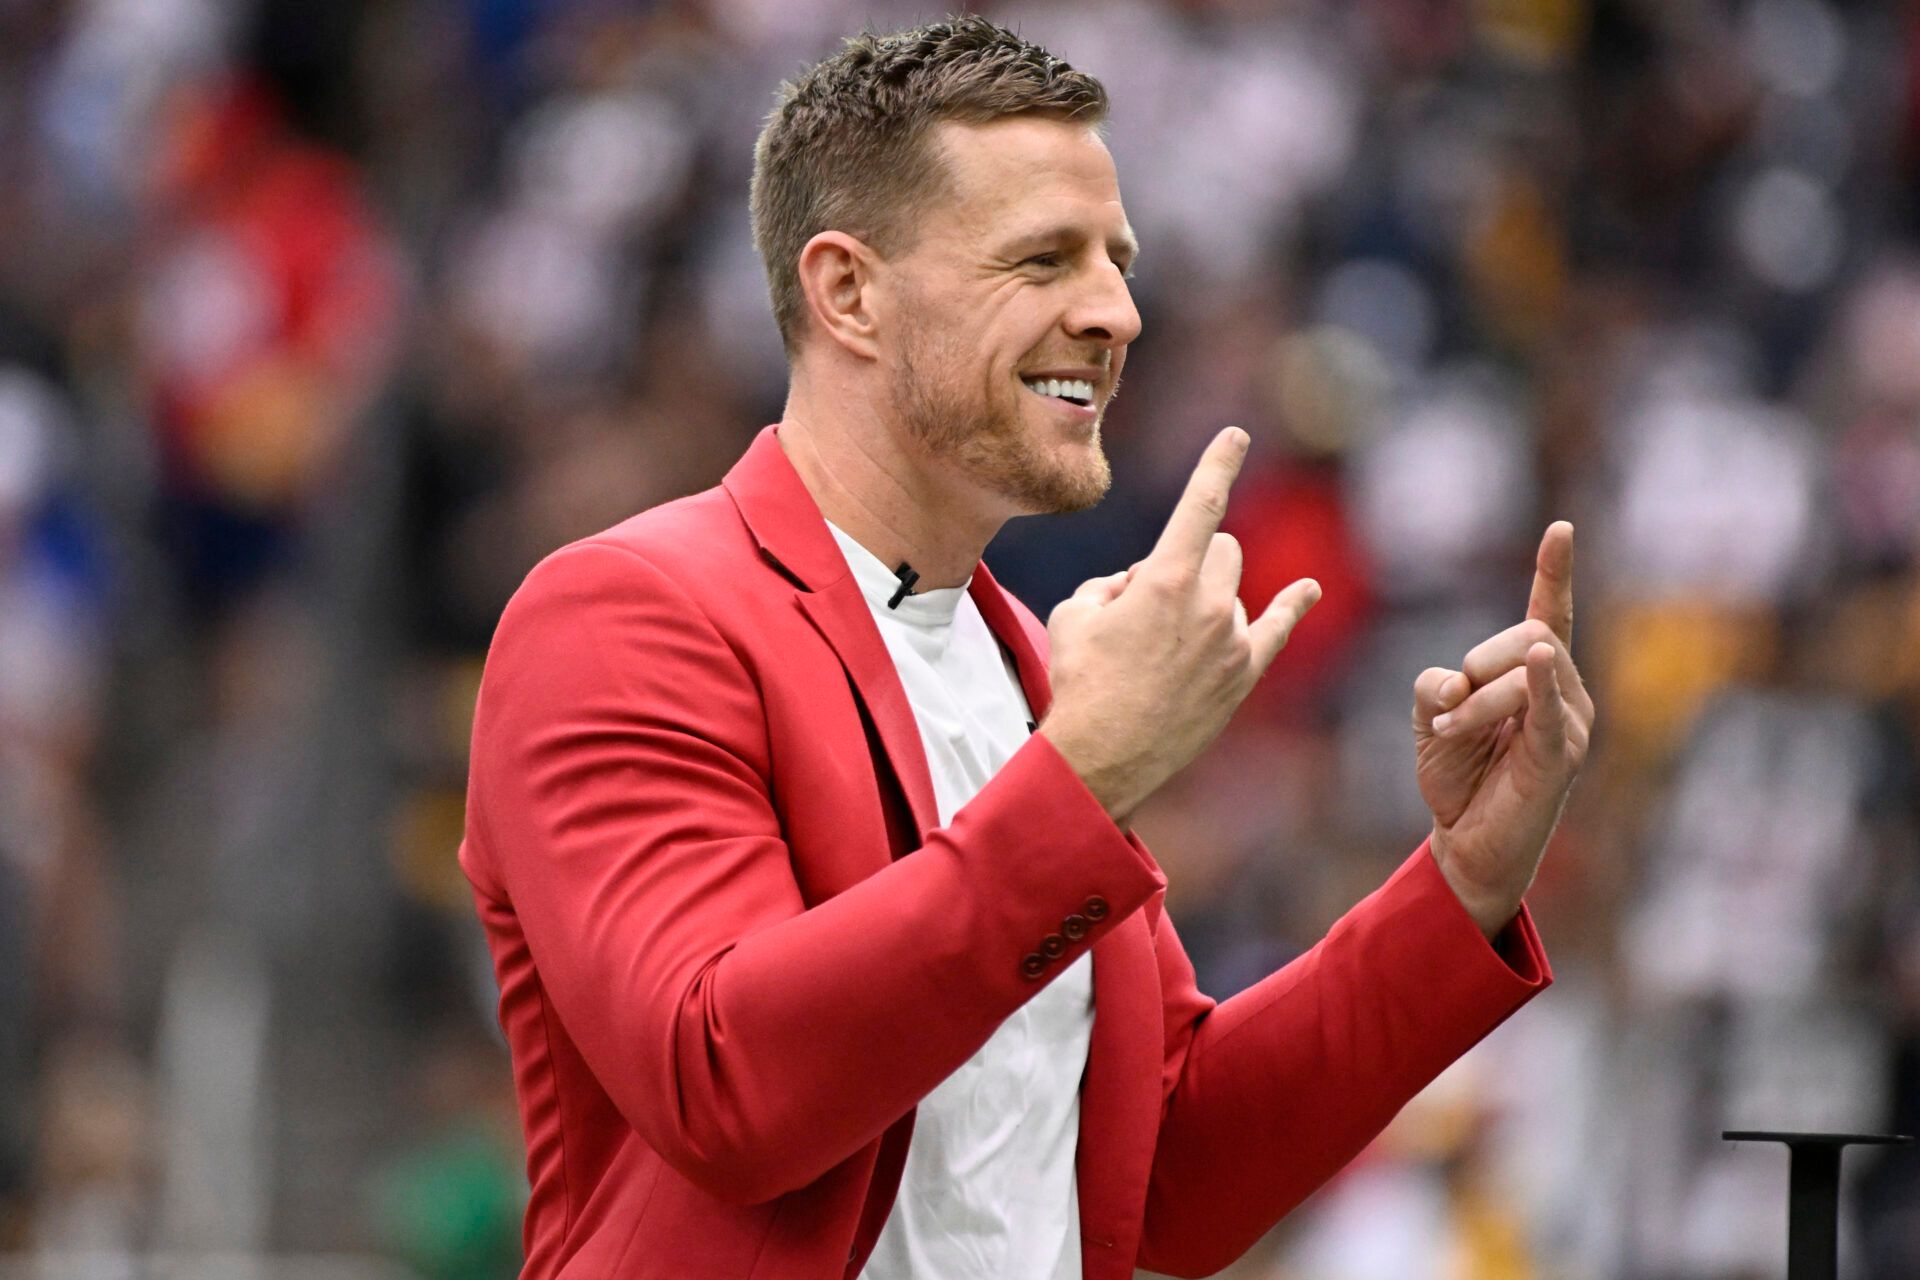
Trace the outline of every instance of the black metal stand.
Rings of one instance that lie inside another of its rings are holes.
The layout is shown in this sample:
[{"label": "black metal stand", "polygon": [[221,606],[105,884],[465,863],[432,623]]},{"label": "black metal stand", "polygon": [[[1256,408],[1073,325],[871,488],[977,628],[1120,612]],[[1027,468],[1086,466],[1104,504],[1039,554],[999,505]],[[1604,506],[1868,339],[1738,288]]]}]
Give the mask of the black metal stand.
[{"label": "black metal stand", "polygon": [[1841,1153],[1848,1145],[1887,1145],[1911,1143],[1909,1136],[1755,1131],[1723,1131],[1722,1138],[1731,1141],[1769,1141],[1785,1143],[1790,1150],[1790,1185],[1787,1280],[1837,1280],[1839,1185]]}]

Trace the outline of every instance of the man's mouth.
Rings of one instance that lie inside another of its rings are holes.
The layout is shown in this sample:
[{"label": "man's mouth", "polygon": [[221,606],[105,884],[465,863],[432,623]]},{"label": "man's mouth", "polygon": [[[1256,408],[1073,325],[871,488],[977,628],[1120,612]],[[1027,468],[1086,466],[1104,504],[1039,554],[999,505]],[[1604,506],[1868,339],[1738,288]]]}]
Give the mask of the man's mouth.
[{"label": "man's mouth", "polygon": [[1093,384],[1086,380],[1040,379],[1022,379],[1024,386],[1037,394],[1060,399],[1080,407],[1090,407],[1093,397]]}]

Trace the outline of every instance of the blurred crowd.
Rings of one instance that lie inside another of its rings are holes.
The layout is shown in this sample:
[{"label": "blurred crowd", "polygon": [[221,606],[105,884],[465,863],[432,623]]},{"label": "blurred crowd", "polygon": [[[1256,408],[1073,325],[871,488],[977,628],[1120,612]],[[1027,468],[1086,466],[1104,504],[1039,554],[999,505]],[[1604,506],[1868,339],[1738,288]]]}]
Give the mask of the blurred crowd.
[{"label": "blurred crowd", "polygon": [[[1206,438],[1236,422],[1256,441],[1227,522],[1245,546],[1248,608],[1308,572],[1327,594],[1227,734],[1139,817],[1205,989],[1222,998],[1298,954],[1425,835],[1408,731],[1412,678],[1521,617],[1538,533],[1555,517],[1577,525],[1578,656],[1601,708],[1595,748],[1532,898],[1559,982],[1416,1101],[1372,1149],[1233,1270],[1263,1280],[1760,1280],[1784,1272],[1786,1158],[1722,1142],[1722,1129],[1920,1131],[1920,7],[1882,0],[1062,0],[980,6],[1105,81],[1146,326],[1105,429],[1116,489],[1092,512],[1011,523],[987,559],[1036,612],[1144,553]],[[494,619],[527,569],[559,544],[716,481],[783,401],[784,365],[745,215],[752,140],[777,83],[857,28],[907,26],[939,10],[890,0],[0,0],[0,1271],[136,1277],[157,1258],[302,1257],[313,1274],[480,1279],[515,1275],[523,1175],[491,977],[456,860],[471,700]],[[1864,1280],[1920,1275],[1920,1152],[1849,1159],[1843,1273]]]}]

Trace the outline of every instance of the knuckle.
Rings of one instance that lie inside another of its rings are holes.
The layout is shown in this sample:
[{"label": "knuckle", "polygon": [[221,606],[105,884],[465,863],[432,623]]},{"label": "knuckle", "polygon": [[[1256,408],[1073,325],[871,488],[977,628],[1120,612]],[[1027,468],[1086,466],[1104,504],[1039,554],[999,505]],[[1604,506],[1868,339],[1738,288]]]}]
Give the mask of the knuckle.
[{"label": "knuckle", "polygon": [[1190,591],[1198,581],[1198,570],[1184,562],[1153,566],[1142,570],[1137,579],[1138,584],[1161,596],[1172,596]]}]

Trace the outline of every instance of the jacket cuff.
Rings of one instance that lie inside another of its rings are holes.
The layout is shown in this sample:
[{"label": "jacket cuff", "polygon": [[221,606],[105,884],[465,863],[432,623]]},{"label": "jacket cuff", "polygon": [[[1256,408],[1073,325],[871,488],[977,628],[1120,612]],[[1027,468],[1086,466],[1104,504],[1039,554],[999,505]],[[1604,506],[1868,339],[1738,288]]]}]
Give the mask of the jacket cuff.
[{"label": "jacket cuff", "polygon": [[1491,941],[1487,939],[1446,880],[1431,849],[1431,839],[1425,840],[1388,882],[1389,889],[1398,885],[1400,890],[1420,900],[1436,899],[1431,909],[1454,948],[1470,958],[1475,972],[1495,987],[1505,986],[1522,999],[1536,993],[1552,983],[1553,974],[1529,909],[1523,901],[1517,913]]},{"label": "jacket cuff", "polygon": [[1036,732],[1016,751],[971,801],[957,812],[946,833],[956,846],[991,864],[980,873],[995,889],[979,903],[978,940],[997,935],[1020,947],[1009,970],[1017,972],[1020,986],[1051,981],[1110,930],[1166,888],[1166,877],[1142,845],[1119,827],[1052,743]]},{"label": "jacket cuff", "polygon": [[[1116,856],[1123,847],[1129,853],[1125,860],[1148,876],[1152,883],[1146,887],[1141,900],[1168,885],[1164,873],[1134,833],[1119,826],[1048,737],[1035,731],[1005,767],[1012,768],[1016,761],[1032,766],[1037,784],[1047,788],[1049,794],[1060,798],[1063,808],[1059,816],[1079,831],[1096,832],[1113,844]],[[1030,753],[1034,753],[1031,762],[1022,760]]]}]

